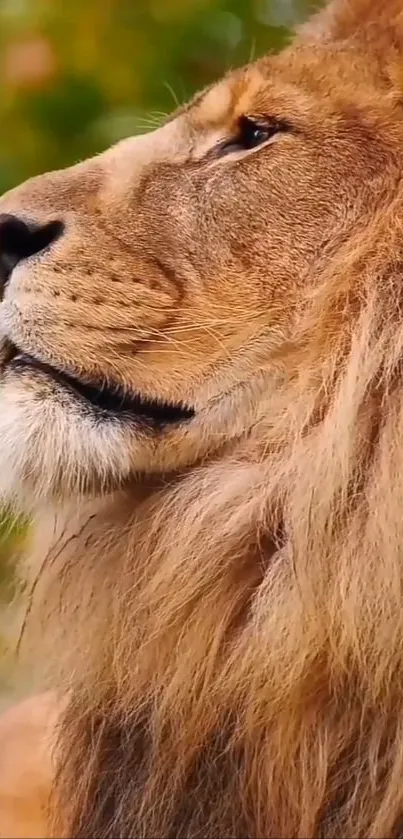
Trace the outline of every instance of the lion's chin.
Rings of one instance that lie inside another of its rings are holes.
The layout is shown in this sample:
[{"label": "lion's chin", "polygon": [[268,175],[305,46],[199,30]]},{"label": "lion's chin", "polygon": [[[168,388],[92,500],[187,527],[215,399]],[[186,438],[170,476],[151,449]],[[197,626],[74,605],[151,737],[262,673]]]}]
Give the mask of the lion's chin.
[{"label": "lion's chin", "polygon": [[170,439],[194,416],[189,408],[142,400],[137,396],[119,394],[117,390],[101,389],[92,384],[81,382],[25,355],[14,353],[3,366],[0,388],[0,447],[1,503],[8,503],[29,511],[41,503],[57,502],[89,496],[98,496],[115,491],[144,473],[158,471],[159,451],[171,451]]},{"label": "lion's chin", "polygon": [[51,393],[44,382],[35,389],[32,382],[28,385],[21,377],[8,377],[0,387],[0,449],[1,503],[14,504],[21,510],[29,511],[40,503],[64,501],[70,498],[102,494],[120,486],[128,479],[132,471],[131,448],[122,424],[99,424],[83,412],[78,411],[72,400],[58,399],[56,393]]}]

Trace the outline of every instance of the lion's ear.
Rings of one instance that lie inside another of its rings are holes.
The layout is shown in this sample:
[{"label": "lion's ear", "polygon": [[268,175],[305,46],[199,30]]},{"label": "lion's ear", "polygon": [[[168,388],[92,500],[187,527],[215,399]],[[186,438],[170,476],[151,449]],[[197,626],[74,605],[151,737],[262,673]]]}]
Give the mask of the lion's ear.
[{"label": "lion's ear", "polygon": [[345,40],[356,34],[371,30],[379,34],[383,32],[390,32],[394,25],[403,15],[403,0],[331,0],[321,10],[316,12],[306,24],[301,27],[297,33],[300,39],[315,42],[335,42]]}]

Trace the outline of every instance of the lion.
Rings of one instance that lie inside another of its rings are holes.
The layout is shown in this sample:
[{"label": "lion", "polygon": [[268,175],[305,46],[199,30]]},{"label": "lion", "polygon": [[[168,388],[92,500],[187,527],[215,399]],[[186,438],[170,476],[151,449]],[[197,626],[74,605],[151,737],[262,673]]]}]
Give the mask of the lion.
[{"label": "lion", "polygon": [[[20,748],[36,702],[5,725],[0,742],[15,740],[25,796],[35,793],[27,758],[44,769],[48,837],[176,837],[180,839],[395,838],[403,835],[403,181],[403,0],[335,0],[301,27],[285,50],[227,74],[147,135],[127,139],[93,159],[33,179],[4,196],[0,203],[1,308],[0,471],[3,501],[30,515],[35,523],[23,571],[27,589],[22,644],[40,648],[49,705],[26,757]],[[18,835],[40,835],[43,806]],[[46,755],[38,748],[46,729]]]}]

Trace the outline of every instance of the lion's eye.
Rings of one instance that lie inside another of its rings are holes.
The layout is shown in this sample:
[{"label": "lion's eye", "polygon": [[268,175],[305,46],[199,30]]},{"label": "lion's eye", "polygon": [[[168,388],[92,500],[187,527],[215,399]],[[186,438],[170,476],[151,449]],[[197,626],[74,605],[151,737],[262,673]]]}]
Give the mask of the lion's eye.
[{"label": "lion's eye", "polygon": [[238,151],[246,151],[251,150],[265,143],[278,133],[288,131],[289,127],[286,123],[275,120],[264,120],[252,117],[243,116],[238,120],[237,132],[236,136],[230,140],[223,143],[220,150],[222,154],[227,154]]},{"label": "lion's eye", "polygon": [[239,121],[239,133],[238,142],[241,147],[246,150],[250,150],[262,144],[271,138],[279,129],[276,124],[270,124],[256,121],[248,117],[243,116]]}]

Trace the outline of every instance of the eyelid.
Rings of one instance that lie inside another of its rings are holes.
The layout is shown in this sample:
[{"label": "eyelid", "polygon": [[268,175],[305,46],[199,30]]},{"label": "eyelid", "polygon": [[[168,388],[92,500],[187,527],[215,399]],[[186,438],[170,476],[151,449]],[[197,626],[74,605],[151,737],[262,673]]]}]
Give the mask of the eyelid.
[{"label": "eyelid", "polygon": [[269,128],[278,129],[279,132],[288,132],[294,129],[293,127],[287,119],[271,115],[253,114],[245,114],[238,119],[237,128],[242,124],[242,120],[250,121],[255,123],[258,128]]},{"label": "eyelid", "polygon": [[277,117],[272,114],[267,114],[245,113],[239,117],[234,128],[237,129],[245,121],[249,121],[254,123],[260,127],[265,127],[288,126],[288,122],[284,118]]}]

